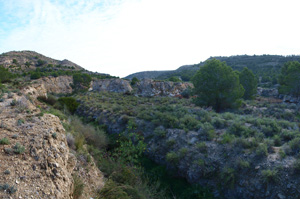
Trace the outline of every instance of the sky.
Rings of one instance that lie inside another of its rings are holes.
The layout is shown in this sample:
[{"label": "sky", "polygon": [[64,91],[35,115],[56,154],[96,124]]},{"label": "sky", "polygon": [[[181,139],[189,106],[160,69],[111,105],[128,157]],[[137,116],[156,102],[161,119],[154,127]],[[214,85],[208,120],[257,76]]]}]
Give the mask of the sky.
[{"label": "sky", "polygon": [[35,51],[49,57],[60,60],[67,59],[91,71],[110,74],[115,76],[124,77],[134,72],[154,70],[173,70],[183,65],[194,64],[204,61],[211,56],[252,55],[270,54],[285,55],[300,55],[300,34],[299,17],[300,0],[179,0],[0,0],[0,53],[16,50],[28,50]]}]

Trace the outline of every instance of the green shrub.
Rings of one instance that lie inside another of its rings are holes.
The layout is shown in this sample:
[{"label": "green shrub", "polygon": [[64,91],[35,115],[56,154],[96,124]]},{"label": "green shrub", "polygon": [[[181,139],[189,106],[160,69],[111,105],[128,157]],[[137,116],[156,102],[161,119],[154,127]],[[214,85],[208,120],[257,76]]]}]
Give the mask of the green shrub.
[{"label": "green shrub", "polygon": [[268,155],[268,149],[266,144],[262,143],[261,144],[260,143],[256,149],[256,151],[255,151],[257,156],[262,157],[264,157]]},{"label": "green shrub", "polygon": [[279,153],[281,159],[285,158],[286,156],[286,154],[283,149],[280,148]]},{"label": "green shrub", "polygon": [[83,135],[79,134],[75,136],[75,146],[77,151],[79,151],[83,149],[83,146],[85,142],[85,139]]},{"label": "green shrub", "polygon": [[225,185],[231,187],[229,188],[233,188],[236,180],[236,176],[235,171],[234,169],[229,167],[225,167],[222,171],[221,173],[221,177],[222,181]]},{"label": "green shrub", "polygon": [[48,95],[48,97],[44,96],[38,96],[37,99],[42,102],[44,102],[50,105],[54,105],[57,101],[55,97],[51,95]]},{"label": "green shrub", "polygon": [[175,152],[170,152],[166,154],[166,160],[171,163],[176,164],[178,163],[180,159],[179,155]]},{"label": "green shrub", "polygon": [[279,135],[275,135],[273,138],[274,142],[274,145],[277,146],[281,146],[282,142],[281,137]]},{"label": "green shrub", "polygon": [[135,77],[133,77],[131,81],[131,85],[133,86],[140,81],[139,80],[139,79]]},{"label": "green shrub", "polygon": [[225,120],[218,117],[214,117],[216,118],[213,118],[212,123],[215,128],[220,129],[227,127],[226,126],[226,121]]},{"label": "green shrub", "polygon": [[293,166],[295,174],[296,173],[300,173],[300,159],[298,159],[294,162]]},{"label": "green shrub", "polygon": [[196,148],[202,153],[206,153],[207,151],[207,147],[205,142],[199,142],[201,143],[197,143]]},{"label": "green shrub", "polygon": [[278,171],[274,169],[275,170],[266,169],[261,171],[262,180],[266,183],[276,182],[278,179]]},{"label": "green shrub", "polygon": [[183,115],[185,116],[180,119],[181,127],[182,128],[186,128],[190,130],[197,129],[197,128],[199,125],[199,121],[194,117],[191,115]]},{"label": "green shrub", "polygon": [[201,129],[202,127],[202,136],[204,136],[204,140],[205,139],[209,141],[212,140],[215,136],[215,130],[214,128],[210,123],[206,122],[202,125]]},{"label": "green shrub", "polygon": [[45,65],[47,62],[43,60],[39,59],[37,61],[37,65],[35,65],[39,67]]},{"label": "green shrub", "polygon": [[75,91],[79,91],[81,90],[85,91],[88,90],[89,87],[92,79],[90,75],[88,74],[82,73],[78,73],[73,75],[73,82]]},{"label": "green shrub", "polygon": [[250,163],[249,162],[245,160],[239,159],[237,162],[237,167],[241,170],[250,168]]},{"label": "green shrub", "polygon": [[224,144],[228,144],[232,143],[235,139],[235,136],[231,134],[227,133],[226,133],[222,135],[222,138],[221,143]]},{"label": "green shrub", "polygon": [[32,72],[30,76],[31,79],[33,80],[41,78],[41,73],[39,72]]},{"label": "green shrub", "polygon": [[293,131],[283,130],[280,134],[280,136],[283,141],[287,142],[295,138],[298,133]]},{"label": "green shrub", "polygon": [[116,171],[115,171],[110,175],[110,179],[111,179],[115,182],[121,184],[125,184],[133,186],[137,183],[138,180],[136,175],[134,174],[133,170],[126,166],[124,166],[122,167]]},{"label": "green shrub", "polygon": [[300,138],[298,137],[296,138],[295,138],[289,142],[289,145],[291,149],[294,153],[299,153],[300,151]]},{"label": "green shrub", "polygon": [[168,147],[172,147],[176,144],[176,140],[174,139],[170,139],[166,141],[166,143]]},{"label": "green shrub", "polygon": [[203,159],[199,159],[194,162],[194,163],[200,167],[204,167],[205,165],[205,161]]},{"label": "green shrub", "polygon": [[2,138],[0,141],[0,145],[6,145],[10,144],[10,142],[8,138]]},{"label": "green shrub", "polygon": [[82,197],[81,196],[83,193],[84,188],[84,184],[80,178],[81,177],[76,176],[78,175],[73,175],[74,184],[73,189],[73,194],[72,194],[74,199],[78,199]]},{"label": "green shrub", "polygon": [[71,97],[62,97],[57,100],[63,105],[65,105],[70,112],[70,113],[74,114],[79,105],[79,104],[76,100],[75,98]]},{"label": "green shrub", "polygon": [[9,72],[10,71],[2,66],[0,66],[0,83],[3,82],[1,83],[9,82],[16,76],[14,75],[13,74]]},{"label": "green shrub", "polygon": [[161,137],[165,137],[166,136],[166,132],[163,128],[159,127],[157,127],[156,129],[155,127],[154,133],[155,135]]},{"label": "green shrub", "polygon": [[24,153],[25,149],[25,147],[18,143],[17,142],[13,148],[14,152],[14,153],[19,154],[20,154]]},{"label": "green shrub", "polygon": [[133,199],[124,191],[125,185],[121,186],[117,184],[111,180],[107,181],[109,182],[106,182],[104,187],[100,190],[99,197],[98,199],[102,198],[109,199]]},{"label": "green shrub", "polygon": [[180,157],[182,157],[182,158],[186,155],[187,155],[189,151],[188,148],[183,147],[183,149],[182,147],[179,151]]}]

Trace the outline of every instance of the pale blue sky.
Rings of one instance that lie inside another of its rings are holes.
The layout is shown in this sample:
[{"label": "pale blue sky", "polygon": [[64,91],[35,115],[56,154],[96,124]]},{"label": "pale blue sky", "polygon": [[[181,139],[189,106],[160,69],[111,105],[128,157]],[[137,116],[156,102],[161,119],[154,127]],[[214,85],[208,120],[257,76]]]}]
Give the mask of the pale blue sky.
[{"label": "pale blue sky", "polygon": [[241,54],[279,54],[283,55],[300,54],[300,42],[299,11],[300,3],[296,0],[209,0],[74,0],[0,0],[0,53],[15,50],[32,50],[56,59],[68,59],[90,70],[123,77],[131,73],[146,70],[172,70],[182,65],[198,63],[212,56],[227,56]]}]

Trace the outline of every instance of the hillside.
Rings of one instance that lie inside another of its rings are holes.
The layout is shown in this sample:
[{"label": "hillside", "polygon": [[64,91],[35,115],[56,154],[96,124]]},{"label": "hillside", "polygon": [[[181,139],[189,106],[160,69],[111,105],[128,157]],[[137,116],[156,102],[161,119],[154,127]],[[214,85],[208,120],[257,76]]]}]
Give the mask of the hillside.
[{"label": "hillside", "polygon": [[[224,61],[235,70],[242,71],[243,67],[247,67],[254,72],[257,76],[271,76],[278,73],[281,68],[285,62],[292,61],[300,61],[300,56],[291,56],[269,55],[256,55],[252,56],[244,55],[238,55],[240,56],[220,57],[211,57],[207,60],[213,59],[217,59],[221,61]],[[179,76],[184,81],[189,81],[196,71],[203,65],[205,61],[194,65],[186,65],[178,68],[178,69],[171,71],[154,71],[140,72],[129,75],[124,78],[130,79],[136,76],[138,79],[149,78],[158,79],[160,80],[167,79],[173,76]]]},{"label": "hillside", "polygon": [[26,72],[35,70],[38,68],[49,67],[47,68],[51,67],[51,70],[82,70],[84,69],[80,66],[66,59],[61,61],[50,58],[38,53],[31,51],[13,51],[5,53],[4,53],[0,55],[0,65],[10,69],[10,71],[19,72]]}]

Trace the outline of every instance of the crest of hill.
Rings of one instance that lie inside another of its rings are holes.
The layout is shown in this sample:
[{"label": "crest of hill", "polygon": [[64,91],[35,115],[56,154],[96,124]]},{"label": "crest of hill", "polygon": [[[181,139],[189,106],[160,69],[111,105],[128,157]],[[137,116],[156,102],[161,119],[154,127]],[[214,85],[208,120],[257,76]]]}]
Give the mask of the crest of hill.
[{"label": "crest of hill", "polygon": [[[241,71],[245,67],[247,67],[254,72],[254,74],[258,76],[269,75],[272,73],[279,73],[280,69],[286,62],[291,61],[300,61],[300,56],[290,55],[292,56],[270,55],[255,55],[251,56],[247,55],[236,55],[238,56],[220,57],[222,56],[216,57],[211,57],[206,60],[217,59],[221,61],[225,61],[227,65],[231,66],[235,70]],[[152,71],[140,72],[129,75],[124,78],[131,79],[134,77],[141,79],[149,78],[161,80],[167,79],[173,76],[178,76],[184,81],[190,81],[191,78],[200,67],[204,65],[205,61],[194,65],[186,65],[182,66],[175,70],[167,71]]]},{"label": "crest of hill", "polygon": [[55,68],[59,68],[65,70],[82,70],[84,69],[80,66],[70,61],[65,59],[61,61],[50,58],[36,52],[32,51],[12,51],[10,52],[4,53],[0,55],[0,65],[4,66],[4,67],[16,72],[19,71],[25,71],[27,72],[35,69],[42,66],[50,66]]}]

